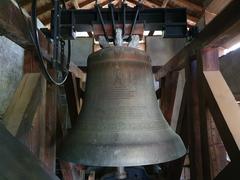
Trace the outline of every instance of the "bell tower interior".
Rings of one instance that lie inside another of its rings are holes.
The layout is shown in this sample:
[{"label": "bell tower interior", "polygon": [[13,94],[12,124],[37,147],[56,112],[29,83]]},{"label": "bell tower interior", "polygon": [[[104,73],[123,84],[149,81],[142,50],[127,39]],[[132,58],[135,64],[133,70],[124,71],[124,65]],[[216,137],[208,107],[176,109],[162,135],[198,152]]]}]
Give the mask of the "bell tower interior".
[{"label": "bell tower interior", "polygon": [[0,0],[0,104],[0,180],[211,180],[240,179],[239,167],[240,163],[240,91],[239,64],[240,50],[240,0],[234,0],[30,0]]}]

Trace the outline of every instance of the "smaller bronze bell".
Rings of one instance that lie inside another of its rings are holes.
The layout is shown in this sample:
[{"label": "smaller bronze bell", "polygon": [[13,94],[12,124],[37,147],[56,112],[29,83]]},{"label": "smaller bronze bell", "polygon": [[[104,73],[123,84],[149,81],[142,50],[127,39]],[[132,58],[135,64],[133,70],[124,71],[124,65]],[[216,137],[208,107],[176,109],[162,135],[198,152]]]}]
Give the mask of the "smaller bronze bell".
[{"label": "smaller bronze bell", "polygon": [[26,147],[22,144],[6,130],[6,128],[0,122],[0,179],[3,180],[59,180],[56,176],[48,174],[40,165],[40,161],[36,159]]},{"label": "smaller bronze bell", "polygon": [[69,161],[85,165],[100,166],[136,166],[161,163],[173,160],[182,157],[186,152],[184,145],[181,139],[169,126],[163,116],[159,108],[153,84],[153,78],[150,60],[148,56],[142,51],[133,48],[119,47],[114,47],[101,50],[89,56],[88,61],[87,77],[85,98],[78,122],[65,140],[60,153],[60,158]]}]

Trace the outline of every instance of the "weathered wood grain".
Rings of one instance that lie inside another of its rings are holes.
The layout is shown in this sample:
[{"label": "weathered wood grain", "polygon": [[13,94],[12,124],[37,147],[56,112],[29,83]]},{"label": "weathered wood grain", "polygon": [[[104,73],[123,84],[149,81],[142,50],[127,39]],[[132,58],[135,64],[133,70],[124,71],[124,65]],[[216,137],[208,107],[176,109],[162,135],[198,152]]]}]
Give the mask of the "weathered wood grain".
[{"label": "weathered wood grain", "polygon": [[5,114],[4,115],[4,122],[8,130],[15,136],[19,136],[28,130],[32,127],[32,121],[39,103],[42,96],[42,91],[40,87],[41,83],[40,78],[40,74],[38,73],[29,73],[24,75],[22,80],[19,85],[15,93],[13,98],[10,103]]}]

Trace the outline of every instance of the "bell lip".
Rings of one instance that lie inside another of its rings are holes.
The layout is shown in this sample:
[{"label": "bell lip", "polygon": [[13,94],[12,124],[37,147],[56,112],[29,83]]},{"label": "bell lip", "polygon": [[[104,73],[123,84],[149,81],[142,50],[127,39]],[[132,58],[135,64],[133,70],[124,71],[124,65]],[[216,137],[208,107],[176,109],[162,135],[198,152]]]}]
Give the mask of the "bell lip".
[{"label": "bell lip", "polygon": [[[104,164],[103,160],[101,163],[88,162],[83,160],[75,160],[79,158],[77,158],[71,157],[73,158],[67,157],[62,152],[61,150],[58,154],[58,158],[67,162],[78,163],[87,166],[91,166],[108,167],[117,167],[121,166],[128,167],[139,166],[152,165],[161,163],[165,163],[173,161],[178,159],[186,155],[187,151],[185,146],[181,140],[179,146],[183,146],[180,149],[182,150],[180,151],[173,156],[171,157],[165,158],[165,159],[161,157],[165,156],[158,156],[162,159],[159,158],[158,160],[146,160],[146,162],[130,163],[117,163],[111,162],[112,163],[105,162]],[[126,158],[126,159],[128,158],[124,157],[122,158]]]},{"label": "bell lip", "polygon": [[162,163],[166,163],[182,158],[185,154],[186,156],[186,148],[184,153],[181,153],[177,156],[173,158],[170,158],[165,160],[161,160],[153,162],[140,163],[136,163],[120,164],[119,163],[117,164],[111,163],[113,164],[97,163],[84,163],[84,161],[76,161],[70,159],[72,158],[66,158],[60,157],[58,158],[67,162],[75,163],[80,164],[86,166],[90,166],[107,167],[129,167],[142,166],[158,164]]}]

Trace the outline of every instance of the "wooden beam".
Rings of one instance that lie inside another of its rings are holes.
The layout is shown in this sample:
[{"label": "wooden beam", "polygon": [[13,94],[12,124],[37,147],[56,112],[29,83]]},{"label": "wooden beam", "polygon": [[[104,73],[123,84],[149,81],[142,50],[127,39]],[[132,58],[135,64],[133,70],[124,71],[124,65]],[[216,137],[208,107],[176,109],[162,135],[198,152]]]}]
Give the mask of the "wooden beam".
[{"label": "wooden beam", "polygon": [[47,3],[42,6],[38,8],[37,9],[37,16],[38,16],[46,12],[47,11],[51,10],[53,5],[51,4],[53,3],[49,2]]},{"label": "wooden beam", "polygon": [[[229,38],[235,37],[235,33],[239,32],[238,28],[233,28],[240,23],[240,13],[239,9],[240,1],[232,1],[221,13],[206,26],[202,32],[200,32],[198,36],[189,44],[184,48],[177,54],[165,65],[158,71],[155,75],[156,80],[159,80],[167,74],[172,71],[178,70],[183,68],[185,65],[185,60],[190,56],[194,54],[196,49],[200,49],[203,47],[207,46],[214,47],[216,44],[210,42],[214,42],[214,40],[218,40],[224,37],[225,36]],[[221,23],[224,21],[226,23]],[[215,28],[217,27],[222,27],[220,28]]]},{"label": "wooden beam", "polygon": [[170,0],[164,0],[161,7],[164,8],[166,8],[168,3]]},{"label": "wooden beam", "polygon": [[[169,1],[167,6],[165,7],[175,8],[177,7],[186,8],[188,13],[192,15],[196,15],[198,16],[202,13],[203,9],[203,8],[195,4],[185,0],[176,0],[172,1]],[[163,4],[164,3],[158,0],[147,0],[147,1],[155,4],[159,6],[160,7],[162,7]]]},{"label": "wooden beam", "polygon": [[188,14],[187,15],[187,24],[191,26],[195,26],[199,20],[199,18],[197,18]]},{"label": "wooden beam", "polygon": [[189,97],[187,99],[187,105],[188,119],[190,120],[188,125],[189,127],[189,155],[191,164],[190,169],[191,179],[202,180],[205,178],[203,172],[203,163],[202,150],[201,152],[202,146],[202,141],[201,130],[200,125],[201,127],[200,106],[199,108],[200,102],[200,94],[198,84],[198,69],[196,60],[191,62],[190,58],[186,63],[186,83]]},{"label": "wooden beam", "polygon": [[[93,2],[95,2],[95,0],[85,0],[78,2],[78,8],[82,8],[87,5]],[[69,2],[66,2],[67,9],[75,8],[75,9],[77,8],[75,7],[76,5],[74,5],[72,1],[67,1]],[[100,5],[102,6],[106,5],[109,1],[100,1]]]},{"label": "wooden beam", "polygon": [[117,2],[115,6],[117,8],[121,8],[122,0],[117,0]]},{"label": "wooden beam", "polygon": [[[72,1],[68,1],[66,4],[67,9],[69,9],[73,8],[78,9],[82,8],[87,5],[95,1],[96,0],[84,0],[86,1],[82,1],[77,4],[76,3],[74,0],[74,4]],[[50,3],[47,3],[43,6],[37,9],[37,14],[38,16],[43,14],[52,9],[52,3],[48,2]],[[43,24],[50,22],[50,20],[45,20],[45,23]]]},{"label": "wooden beam", "polygon": [[[206,179],[211,179],[211,172],[210,159],[209,136],[208,127],[209,121],[208,123],[209,118],[207,116],[207,110],[206,101],[203,84],[204,80],[203,73],[203,71],[210,71],[215,70],[219,68],[218,59],[218,49],[216,48],[210,48],[206,49],[200,50],[199,49],[197,57],[198,67],[198,80],[199,98],[200,96],[199,105],[200,117],[201,121],[200,122],[201,142],[204,145],[201,147],[202,155],[202,159],[203,177]],[[214,131],[213,129],[212,132]]]},{"label": "wooden beam", "polygon": [[5,114],[4,115],[4,125],[5,123],[7,129],[15,136],[21,136],[32,128],[32,122],[37,108],[40,102],[42,96],[42,92],[40,86],[41,86],[40,75],[39,73],[29,73],[24,75],[22,80],[19,85],[15,93],[13,98],[8,107]]},{"label": "wooden beam", "polygon": [[[44,160],[44,148],[41,147],[45,147],[45,122],[45,117],[46,107],[45,109],[46,100],[45,96],[46,92],[46,81],[42,76],[40,80],[41,81],[41,85],[37,88],[41,89],[42,93],[42,97],[36,111],[30,128],[20,137],[18,137],[21,141],[24,145],[25,144],[28,149],[30,149],[31,152],[43,162]],[[49,172],[47,167],[42,163],[43,164],[45,169]]]},{"label": "wooden beam", "polygon": [[175,97],[176,93],[178,77],[179,73],[178,72],[174,72],[170,74],[168,74],[165,78],[161,80],[161,91],[160,104],[161,110],[164,116],[168,122],[170,124],[171,124],[171,120],[173,111]]},{"label": "wooden beam", "polygon": [[234,161],[232,162],[230,162],[217,176],[214,180],[222,180],[231,179],[235,179],[235,178],[240,176],[239,167],[240,165],[238,160],[238,162]]},{"label": "wooden beam", "polygon": [[[152,2],[148,1],[143,1],[142,3],[144,8],[159,8],[160,6]],[[127,0],[127,1],[132,3],[136,5],[138,2],[137,0]]]},{"label": "wooden beam", "polygon": [[[189,135],[188,125],[190,119],[187,118],[187,98],[188,92],[186,86],[184,86],[183,94],[181,103],[179,115],[177,121],[177,126],[175,129],[182,139],[184,143],[186,148],[188,148],[189,144],[189,139],[188,141]],[[168,163],[167,172],[167,180],[179,180],[181,176],[183,168],[186,155],[178,159]]]},{"label": "wooden beam", "polygon": [[231,160],[240,160],[240,134],[239,136],[240,128],[240,123],[239,119],[240,115],[240,109],[234,97],[224,79],[220,71],[205,71],[204,74],[205,81],[204,84],[205,92],[208,105],[217,127],[220,135]]},{"label": "wooden beam", "polygon": [[86,73],[84,72],[77,66],[73,63],[72,62],[70,63],[69,72],[70,72],[77,78],[81,79],[82,81],[86,81]]},{"label": "wooden beam", "polygon": [[[30,49],[32,50],[34,46],[28,32],[29,30],[25,19],[29,20],[30,16],[23,10],[24,14],[23,16],[14,1],[7,0],[3,0],[1,1],[0,2],[0,32],[3,32],[4,37],[5,36],[17,44],[24,48]],[[49,58],[49,46],[50,42],[46,39],[45,35],[39,30],[39,36],[41,48],[43,52],[43,55]]]},{"label": "wooden beam", "polygon": [[185,70],[181,70],[179,73],[177,83],[176,95],[175,96],[173,110],[171,118],[171,128],[172,126],[173,130],[176,130],[178,125],[179,119],[180,114],[182,113],[181,107],[183,106],[182,102],[184,101],[184,95],[185,79]]},{"label": "wooden beam", "polygon": [[31,39],[30,38],[27,33],[28,31],[26,28],[27,26],[23,16],[20,12],[20,11],[17,7],[16,3],[12,2],[14,1],[7,0],[3,0],[1,1],[0,2],[0,32],[2,32],[2,34],[11,40],[23,47],[28,47],[32,45]]},{"label": "wooden beam", "polygon": [[218,131],[215,126],[212,116],[206,106],[206,100],[204,89],[204,81],[203,72],[215,71],[219,70],[218,48],[206,48],[198,52],[198,57],[197,55],[198,60],[199,72],[199,89],[201,93],[200,95],[201,99],[200,109],[201,113],[201,129],[202,143],[205,146],[202,146],[203,164],[203,171],[205,179],[213,179],[226,164],[226,151],[223,145],[219,135]]},{"label": "wooden beam", "polygon": [[203,10],[203,8],[201,6],[197,5],[196,4],[191,2],[187,0],[173,0],[175,1],[171,1],[170,0],[169,5],[185,8],[188,9],[194,12],[197,12],[197,14],[201,14]]},{"label": "wooden beam", "polygon": [[226,150],[223,143],[218,131],[212,115],[208,108],[206,113],[207,119],[207,124],[208,140],[208,144],[209,146],[205,148],[209,148],[209,164],[211,172],[211,179],[214,179],[225,167],[229,162],[228,161],[226,157]]},{"label": "wooden beam", "polygon": [[35,52],[34,52],[30,50],[25,50],[24,53],[24,63],[23,72],[26,73],[39,73],[40,71],[38,63],[35,57],[36,56]]},{"label": "wooden beam", "polygon": [[[157,0],[150,0],[146,1],[143,1],[143,7],[146,8],[161,8],[163,4],[163,3]],[[189,26],[193,26],[196,25],[196,24],[198,20],[198,18],[189,14],[187,14],[187,22]],[[139,2],[136,0],[127,0],[127,1],[132,3],[136,5]]]},{"label": "wooden beam", "polygon": [[155,4],[159,7],[160,7],[164,4],[160,1],[158,0],[147,0],[147,1]]},{"label": "wooden beam", "polygon": [[66,83],[64,84],[66,95],[68,105],[68,109],[70,118],[72,125],[77,121],[79,112],[80,112],[80,98],[78,96],[76,80],[74,75],[70,73],[68,76]]},{"label": "wooden beam", "polygon": [[57,88],[55,85],[47,84],[46,91],[46,102],[45,107],[46,105],[45,124],[45,136],[44,142],[45,142],[43,147],[44,149],[43,161],[45,165],[50,172],[55,173],[56,163],[56,142],[57,136],[56,138],[57,118]]},{"label": "wooden beam", "polygon": [[[80,2],[78,5],[80,9],[83,8],[88,5],[94,2],[96,0],[85,0],[87,1]],[[45,25],[50,23],[51,21],[51,17],[49,16],[48,15],[46,19],[46,17],[42,19],[43,24],[45,24]],[[105,0],[99,3],[101,4],[98,4],[102,7],[108,4],[109,2],[109,0]],[[73,8],[73,4],[69,1],[66,3],[67,9],[69,9]]]},{"label": "wooden beam", "polygon": [[214,13],[216,15],[220,13],[232,0],[213,0],[207,5],[206,10],[210,12],[210,13]]},{"label": "wooden beam", "polygon": [[78,0],[70,0],[73,5],[75,9],[79,9],[78,2]]},{"label": "wooden beam", "polygon": [[24,6],[32,2],[32,0],[18,0],[19,4],[22,6]]}]

